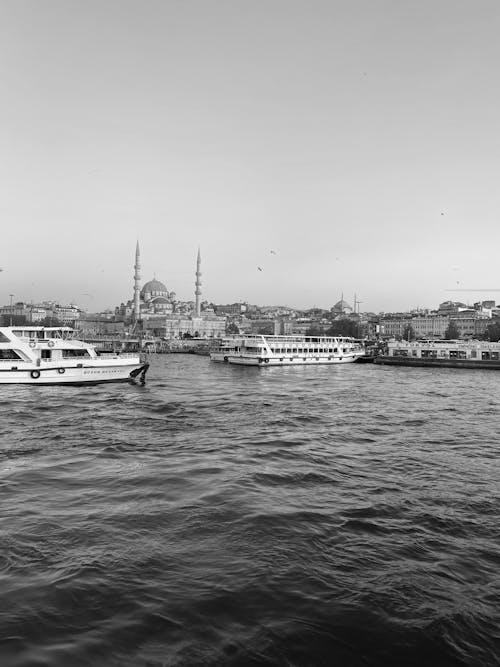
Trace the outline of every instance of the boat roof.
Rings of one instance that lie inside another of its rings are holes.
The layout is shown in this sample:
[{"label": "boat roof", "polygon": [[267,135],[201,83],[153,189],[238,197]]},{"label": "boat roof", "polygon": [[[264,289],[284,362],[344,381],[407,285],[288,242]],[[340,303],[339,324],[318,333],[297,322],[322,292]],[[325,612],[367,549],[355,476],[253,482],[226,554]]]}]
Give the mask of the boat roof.
[{"label": "boat roof", "polygon": [[222,338],[225,340],[242,340],[240,339],[260,340],[264,339],[267,341],[283,342],[304,341],[333,340],[345,340],[352,341],[357,340],[352,337],[335,335],[317,335],[295,334],[284,335],[264,334],[243,334],[238,334],[226,335]]},{"label": "boat roof", "polygon": [[74,331],[74,329],[70,327],[64,326],[49,327],[45,326],[34,326],[20,325],[14,326],[3,327],[0,327],[0,329],[14,330],[33,331]]}]

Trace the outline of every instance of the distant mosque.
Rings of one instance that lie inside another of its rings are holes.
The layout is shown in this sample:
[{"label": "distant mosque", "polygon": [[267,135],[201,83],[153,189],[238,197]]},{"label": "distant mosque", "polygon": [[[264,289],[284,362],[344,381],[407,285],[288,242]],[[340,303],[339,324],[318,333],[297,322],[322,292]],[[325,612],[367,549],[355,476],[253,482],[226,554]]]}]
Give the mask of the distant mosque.
[{"label": "distant mosque", "polygon": [[141,287],[141,269],[139,244],[137,241],[135,256],[133,292],[133,298],[126,303],[122,303],[115,312],[118,317],[134,324],[141,320],[145,329],[158,336],[169,338],[177,338],[187,335],[192,336],[211,337],[224,335],[226,318],[215,315],[213,309],[204,304],[205,308],[202,315],[201,306],[201,256],[199,248],[196,262],[194,302],[181,302],[177,300],[175,292],[169,291],[165,285],[155,277]]}]

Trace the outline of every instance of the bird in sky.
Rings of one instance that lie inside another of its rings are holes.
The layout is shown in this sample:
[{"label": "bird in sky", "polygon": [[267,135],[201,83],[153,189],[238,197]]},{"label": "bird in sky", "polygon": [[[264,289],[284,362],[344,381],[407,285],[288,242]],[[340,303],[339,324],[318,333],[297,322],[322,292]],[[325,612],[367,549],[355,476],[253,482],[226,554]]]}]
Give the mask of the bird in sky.
[{"label": "bird in sky", "polygon": [[264,270],[259,266],[258,265],[257,269],[262,272]]},{"label": "bird in sky", "polygon": [[278,254],[273,250],[270,250],[270,253],[274,255]]}]

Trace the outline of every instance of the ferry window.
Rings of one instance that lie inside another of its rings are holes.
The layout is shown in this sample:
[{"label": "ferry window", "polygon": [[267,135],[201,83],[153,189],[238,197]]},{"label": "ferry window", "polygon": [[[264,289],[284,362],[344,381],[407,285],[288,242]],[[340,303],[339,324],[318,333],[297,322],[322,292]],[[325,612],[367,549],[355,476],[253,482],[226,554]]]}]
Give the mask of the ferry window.
[{"label": "ferry window", "polygon": [[491,359],[494,360],[499,360],[499,353],[497,352],[491,352]]},{"label": "ferry window", "polygon": [[17,336],[20,336],[20,338],[23,334],[24,333],[20,330],[13,330],[13,332],[12,333]]},{"label": "ferry window", "polygon": [[417,350],[413,349],[412,352],[412,356],[415,357],[417,356]]},{"label": "ferry window", "polygon": [[80,357],[88,357],[90,356],[87,350],[83,349],[64,349],[63,348],[62,353],[63,358]]},{"label": "ferry window", "polygon": [[441,350],[440,352],[440,356],[442,357],[446,357],[447,355],[447,354],[446,350]]},{"label": "ferry window", "polygon": [[477,358],[477,351],[475,350],[471,350],[470,356],[472,357],[470,358]]},{"label": "ferry window", "polygon": [[336,346],[333,350],[334,353],[337,353],[338,352],[338,348]]},{"label": "ferry window", "polygon": [[486,360],[490,359],[490,353],[487,351],[482,351],[482,360]]},{"label": "ferry window", "polygon": [[458,351],[456,350],[450,350],[449,357],[450,355],[450,359],[454,359],[458,358]]},{"label": "ferry window", "polygon": [[314,348],[313,351],[313,353],[318,353],[318,348]]},{"label": "ferry window", "polygon": [[41,353],[41,358],[44,359],[50,359],[51,357],[51,350],[42,350]]},{"label": "ferry window", "polygon": [[465,359],[466,357],[466,351],[464,350],[460,350],[458,354],[458,358],[461,359]]},{"label": "ferry window", "polygon": [[9,342],[9,338],[7,338],[4,334],[0,332],[0,342],[2,343]]},{"label": "ferry window", "polygon": [[13,359],[18,360],[22,360],[22,358],[18,353],[11,349],[0,349],[0,360],[2,359],[11,360]]}]

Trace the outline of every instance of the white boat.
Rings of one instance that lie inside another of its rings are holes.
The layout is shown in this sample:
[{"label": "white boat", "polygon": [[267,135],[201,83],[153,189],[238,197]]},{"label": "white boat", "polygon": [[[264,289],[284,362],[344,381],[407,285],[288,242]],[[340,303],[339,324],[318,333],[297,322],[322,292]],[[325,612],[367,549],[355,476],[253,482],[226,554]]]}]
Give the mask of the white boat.
[{"label": "white boat", "polygon": [[364,347],[353,338],[339,337],[288,335],[253,335],[243,336],[225,337],[216,349],[211,351],[210,356],[212,361],[223,362],[240,365],[266,367],[290,365],[298,366],[303,365],[334,364],[354,362],[365,354]]},{"label": "white boat", "polygon": [[138,354],[99,354],[92,345],[76,339],[74,330],[68,327],[50,327],[21,326],[17,327],[0,327],[0,384],[69,384],[78,385],[111,382],[131,382],[138,380],[143,384],[149,364],[143,362]]}]

